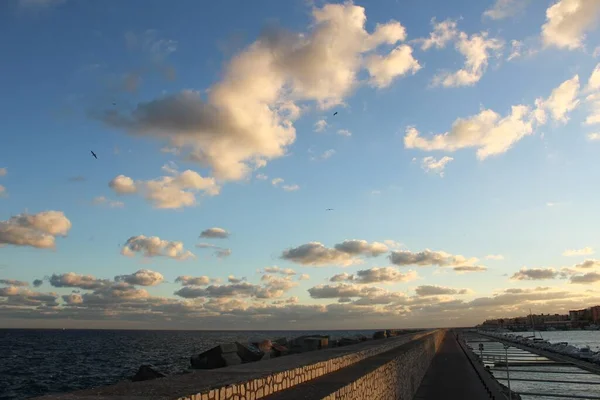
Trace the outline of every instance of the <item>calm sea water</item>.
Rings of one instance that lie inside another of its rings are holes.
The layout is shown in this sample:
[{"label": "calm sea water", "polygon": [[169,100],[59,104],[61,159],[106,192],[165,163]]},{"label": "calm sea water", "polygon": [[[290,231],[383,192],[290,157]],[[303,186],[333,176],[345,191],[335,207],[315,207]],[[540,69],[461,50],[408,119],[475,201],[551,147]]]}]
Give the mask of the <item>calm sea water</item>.
[{"label": "calm sea water", "polygon": [[222,343],[247,340],[254,337],[261,338],[295,337],[307,334],[327,334],[334,338],[359,334],[371,336],[375,330],[351,331],[136,331],[110,330],[0,330],[0,400],[12,400],[113,384],[132,376],[141,364],[153,364],[161,371],[168,374],[180,372],[188,368],[190,356]]},{"label": "calm sea water", "polygon": [[[520,366],[509,369],[512,390],[521,393],[539,393],[568,396],[582,396],[591,395],[596,397],[600,396],[600,376],[585,371],[575,367],[567,366],[535,367]],[[547,331],[541,333],[543,338],[552,343],[565,342],[580,348],[588,345],[593,351],[600,351],[600,331]],[[547,361],[545,357],[534,357],[531,353],[514,348],[509,348],[509,359],[524,361],[542,360]],[[493,354],[504,362],[504,350],[501,344],[497,342],[493,343],[485,343],[484,356]],[[493,360],[484,358],[486,364],[492,368],[494,375],[498,378],[507,378],[506,371],[494,369]],[[522,395],[523,400],[556,400],[557,397],[543,396]],[[558,382],[538,382],[515,380],[516,379],[531,379],[561,381],[567,381],[570,383]],[[479,354],[477,342],[469,345]],[[520,332],[516,334],[527,335],[532,333],[528,332]],[[500,383],[507,384],[507,379],[501,379]],[[536,336],[540,335],[536,331]]]}]

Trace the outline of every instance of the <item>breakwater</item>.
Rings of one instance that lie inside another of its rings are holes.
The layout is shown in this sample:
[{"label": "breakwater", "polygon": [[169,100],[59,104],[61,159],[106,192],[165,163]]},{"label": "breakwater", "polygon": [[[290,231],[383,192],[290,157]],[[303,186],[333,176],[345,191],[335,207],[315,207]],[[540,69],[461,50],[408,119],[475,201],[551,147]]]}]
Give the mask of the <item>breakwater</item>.
[{"label": "breakwater", "polygon": [[[411,333],[378,340],[370,340],[351,345],[314,351],[252,363],[228,366],[224,368],[194,371],[186,374],[170,376],[143,382],[122,382],[112,386],[58,395],[41,397],[47,400],[73,400],[93,397],[97,400],[121,398],[161,400],[174,399],[207,400],[258,399],[285,394],[289,398],[294,398],[293,390],[302,389],[302,398],[328,399],[340,397],[345,392],[344,398],[362,398],[365,393],[382,393],[372,398],[400,399],[411,398],[418,387],[445,334],[446,330],[434,330],[420,333]],[[339,371],[344,371],[343,375],[334,375]],[[315,395],[306,397],[308,392]],[[330,382],[327,377],[336,379]]]}]

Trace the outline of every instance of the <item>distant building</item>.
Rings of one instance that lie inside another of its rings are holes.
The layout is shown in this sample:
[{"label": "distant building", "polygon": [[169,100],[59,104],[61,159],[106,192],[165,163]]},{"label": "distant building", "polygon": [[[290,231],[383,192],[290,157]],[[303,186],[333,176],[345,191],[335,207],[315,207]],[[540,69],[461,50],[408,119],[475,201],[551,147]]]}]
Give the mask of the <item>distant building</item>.
[{"label": "distant building", "polygon": [[591,318],[592,322],[597,323],[599,323],[600,321],[600,306],[595,306],[590,308]]}]

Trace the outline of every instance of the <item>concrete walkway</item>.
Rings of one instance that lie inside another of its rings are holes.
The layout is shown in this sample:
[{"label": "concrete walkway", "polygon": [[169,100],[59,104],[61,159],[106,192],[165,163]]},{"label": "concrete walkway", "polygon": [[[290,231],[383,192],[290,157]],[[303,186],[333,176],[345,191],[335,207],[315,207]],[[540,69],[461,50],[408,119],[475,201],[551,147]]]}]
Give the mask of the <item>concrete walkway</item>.
[{"label": "concrete walkway", "polygon": [[430,366],[413,400],[448,399],[468,399],[470,400],[489,399],[490,397],[473,367],[459,345],[454,335],[450,331],[446,336],[438,352],[434,357]]}]

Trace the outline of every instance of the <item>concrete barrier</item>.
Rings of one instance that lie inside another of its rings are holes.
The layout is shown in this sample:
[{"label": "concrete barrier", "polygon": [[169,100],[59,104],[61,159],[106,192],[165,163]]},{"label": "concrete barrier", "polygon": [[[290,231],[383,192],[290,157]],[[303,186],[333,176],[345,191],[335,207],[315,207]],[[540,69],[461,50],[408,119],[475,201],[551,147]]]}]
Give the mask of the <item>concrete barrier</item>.
[{"label": "concrete barrier", "polygon": [[370,395],[365,398],[409,399],[408,393],[414,394],[445,334],[445,330],[436,330],[422,333],[405,335],[386,339],[369,341],[349,346],[293,355],[266,361],[223,368],[215,370],[204,370],[143,382],[122,382],[112,386],[75,392],[66,394],[45,396],[38,398],[46,400],[89,400],[90,396],[97,400],[119,399],[180,400],[250,400],[260,399],[278,393],[289,399],[288,391],[296,387],[339,371],[345,374],[351,366],[365,367],[367,362],[371,368],[362,375],[355,375],[355,379],[347,376],[340,387],[327,394],[327,399],[342,398],[364,398],[366,397],[350,397],[342,394],[351,392],[353,387],[360,387],[361,393],[369,393],[373,391],[402,393],[401,397],[393,396],[374,397]]}]

